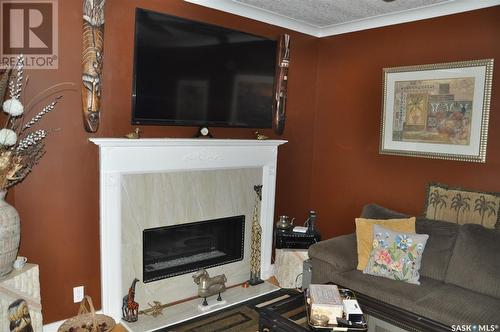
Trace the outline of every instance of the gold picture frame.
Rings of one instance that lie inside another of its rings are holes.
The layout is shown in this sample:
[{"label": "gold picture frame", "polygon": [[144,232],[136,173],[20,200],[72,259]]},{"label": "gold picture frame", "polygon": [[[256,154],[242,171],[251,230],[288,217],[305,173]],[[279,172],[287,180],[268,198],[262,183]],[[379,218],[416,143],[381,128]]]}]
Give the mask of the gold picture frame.
[{"label": "gold picture frame", "polygon": [[477,60],[401,67],[384,68],[382,119],[381,125],[380,154],[397,155],[485,163],[493,70],[494,59]]}]

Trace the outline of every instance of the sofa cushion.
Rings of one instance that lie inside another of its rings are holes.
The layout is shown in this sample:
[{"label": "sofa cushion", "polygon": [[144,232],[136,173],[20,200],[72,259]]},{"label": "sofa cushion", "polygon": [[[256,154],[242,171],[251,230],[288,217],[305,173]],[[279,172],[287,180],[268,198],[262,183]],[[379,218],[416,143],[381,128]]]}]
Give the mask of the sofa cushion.
[{"label": "sofa cushion", "polygon": [[461,324],[485,324],[500,325],[498,312],[500,312],[500,300],[484,295],[453,285],[448,284],[422,276],[420,285],[397,282],[389,279],[363,274],[359,271],[355,270],[333,275],[330,281],[371,297],[449,326]]},{"label": "sofa cushion", "polygon": [[492,193],[480,192],[459,188],[450,187],[446,185],[435,183],[430,183],[427,188],[425,205],[424,210],[425,215],[428,219],[441,220],[458,224],[472,223],[479,224],[491,229],[499,228],[500,212],[500,193]]},{"label": "sofa cushion", "polygon": [[464,224],[460,229],[446,275],[445,282],[498,298],[500,298],[500,284],[499,280],[500,272],[500,233],[493,230],[489,230],[479,225],[469,224]]},{"label": "sofa cushion", "polygon": [[361,214],[361,218],[374,219],[397,219],[408,218],[411,216],[406,214],[394,211],[379,205],[371,203],[373,204],[368,204],[363,207]]},{"label": "sofa cushion", "polygon": [[339,272],[348,271],[356,268],[357,259],[356,250],[356,237],[354,233],[336,237],[316,243],[309,247],[308,254],[311,259],[316,259],[331,265],[334,270]]},{"label": "sofa cushion", "polygon": [[419,272],[422,256],[429,236],[425,234],[406,233],[398,231],[393,231],[375,224],[373,227],[373,248],[370,254],[369,262],[363,272],[369,274],[380,276],[395,280],[416,284],[420,284],[419,280],[420,276]]},{"label": "sofa cushion", "polygon": [[361,293],[379,300],[405,309],[411,311],[415,302],[434,291],[437,288],[443,285],[442,282],[421,276],[421,284],[418,285],[399,282],[385,278],[364,274],[360,271],[354,270],[335,275],[331,281],[337,284]]},{"label": "sofa cushion", "polygon": [[391,230],[411,233],[415,233],[415,217],[410,218],[398,219],[373,219],[355,218],[356,228],[357,249],[358,261],[357,270],[364,270],[368,262],[371,250],[372,250],[373,236],[373,225],[379,225],[385,227]]},{"label": "sofa cushion", "polygon": [[485,295],[450,284],[444,284],[418,300],[416,304],[418,312],[423,316],[442,322],[448,325],[472,325],[476,324],[492,326],[500,325],[500,300],[489,296]]},{"label": "sofa cushion", "polygon": [[429,236],[422,258],[422,263],[420,271],[420,275],[444,281],[449,262],[453,252],[453,250],[460,226],[452,223],[432,220],[430,220],[424,217],[417,217],[415,226],[416,228],[416,233],[423,234],[428,234]]}]

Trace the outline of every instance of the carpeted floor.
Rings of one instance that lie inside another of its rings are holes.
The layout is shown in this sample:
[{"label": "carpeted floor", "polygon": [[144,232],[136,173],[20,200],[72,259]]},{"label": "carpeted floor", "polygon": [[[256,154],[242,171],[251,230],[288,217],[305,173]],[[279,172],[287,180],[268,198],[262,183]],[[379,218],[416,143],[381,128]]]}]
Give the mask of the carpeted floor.
[{"label": "carpeted floor", "polygon": [[[254,332],[258,331],[259,314],[256,310],[275,304],[279,301],[284,300],[297,293],[296,291],[282,289],[280,290],[248,301],[211,314],[188,321],[181,324],[162,329],[157,331],[194,332]],[[306,323],[305,312],[302,308],[296,308],[288,312],[283,314],[300,324]]]}]

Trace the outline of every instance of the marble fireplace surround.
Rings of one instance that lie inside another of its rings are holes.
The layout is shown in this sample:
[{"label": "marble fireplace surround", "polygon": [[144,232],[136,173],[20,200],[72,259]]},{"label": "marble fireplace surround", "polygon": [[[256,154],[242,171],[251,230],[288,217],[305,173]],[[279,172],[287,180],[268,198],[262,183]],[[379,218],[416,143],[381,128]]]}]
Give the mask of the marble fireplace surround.
[{"label": "marble fireplace surround", "polygon": [[113,317],[118,322],[121,318],[121,308],[124,288],[129,287],[122,284],[122,234],[121,197],[122,187],[121,183],[123,175],[199,170],[215,170],[249,168],[258,168],[262,170],[262,180],[263,188],[260,221],[262,226],[261,269],[263,279],[270,277],[272,273],[271,259],[277,158],[278,146],[287,142],[283,140],[268,140],[264,141],[227,139],[143,139],[135,140],[111,138],[91,138],[90,141],[99,146],[100,160],[100,224],[101,292],[102,312]]},{"label": "marble fireplace surround", "polygon": [[[251,247],[251,231],[253,211],[256,195],[253,186],[262,183],[262,168],[239,168],[237,169],[176,171],[160,173],[134,174],[124,174],[121,178],[122,209],[121,214],[122,242],[121,246],[122,268],[122,294],[126,293],[134,277],[142,280],[136,286],[135,301],[139,303],[140,308],[148,308],[150,303],[157,301],[166,304],[197,296],[197,290],[192,277],[193,271],[187,271],[175,276],[144,283],[143,266],[143,230],[168,226],[190,225],[194,222],[204,223],[208,220],[244,215],[243,252],[243,259],[229,262],[205,269],[212,276],[225,273],[228,286],[240,284],[249,278]],[[230,236],[223,228],[220,235],[224,237]],[[169,238],[166,241],[174,241],[179,239]],[[223,306],[220,302],[217,307]]]}]

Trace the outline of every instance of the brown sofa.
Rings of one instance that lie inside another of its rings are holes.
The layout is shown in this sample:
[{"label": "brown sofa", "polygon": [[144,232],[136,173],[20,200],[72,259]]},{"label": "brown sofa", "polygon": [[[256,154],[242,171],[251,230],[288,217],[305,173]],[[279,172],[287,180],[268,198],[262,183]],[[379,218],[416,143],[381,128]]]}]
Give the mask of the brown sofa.
[{"label": "brown sofa", "polygon": [[[448,331],[463,325],[482,325],[494,328],[500,325],[500,232],[483,228],[479,225],[467,224],[463,225],[431,220],[419,217],[416,222],[416,233],[429,234],[429,239],[423,254],[420,280],[421,286],[365,274],[356,269],[357,263],[356,233],[333,238],[310,246],[309,253],[313,266],[312,283],[332,282],[350,288],[358,293],[358,298],[366,313],[412,331]],[[371,203],[363,208],[362,218],[385,219],[408,217],[407,215],[389,210]]]}]

